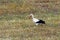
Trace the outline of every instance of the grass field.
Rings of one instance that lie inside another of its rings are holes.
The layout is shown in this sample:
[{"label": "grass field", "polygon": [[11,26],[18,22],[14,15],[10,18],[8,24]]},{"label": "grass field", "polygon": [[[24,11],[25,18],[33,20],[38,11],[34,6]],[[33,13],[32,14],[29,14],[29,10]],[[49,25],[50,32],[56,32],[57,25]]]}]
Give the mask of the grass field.
[{"label": "grass field", "polygon": [[[19,1],[13,0],[8,0],[10,1],[6,0],[0,0],[0,40],[60,40],[60,2],[59,4],[60,1],[58,0],[56,1],[54,0],[49,1],[45,0],[47,1],[41,0],[28,0],[30,1],[26,0],[17,0]],[[34,14],[36,18],[40,19],[45,20],[46,24],[44,25],[40,25],[36,26],[32,21],[31,18],[30,20],[28,15],[31,13],[33,13]]]}]

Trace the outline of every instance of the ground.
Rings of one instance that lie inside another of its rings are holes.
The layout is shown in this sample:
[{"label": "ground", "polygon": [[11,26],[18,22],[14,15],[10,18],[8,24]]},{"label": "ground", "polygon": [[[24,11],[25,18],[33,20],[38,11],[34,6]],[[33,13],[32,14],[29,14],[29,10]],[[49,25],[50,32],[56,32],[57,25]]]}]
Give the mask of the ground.
[{"label": "ground", "polygon": [[[59,4],[60,1],[58,0],[57,1],[55,0],[51,1],[53,0],[50,1],[46,0],[47,1],[42,0],[44,1],[38,0],[32,0],[34,1],[30,0],[29,1],[25,0],[17,0],[19,1],[13,0],[8,0],[10,1],[6,0],[7,1],[0,0],[1,1],[0,4],[0,40],[60,40],[60,2]],[[30,20],[28,15],[31,13],[33,13],[36,18],[44,20],[46,23],[45,25],[40,25],[36,26],[32,21],[31,18]]]}]

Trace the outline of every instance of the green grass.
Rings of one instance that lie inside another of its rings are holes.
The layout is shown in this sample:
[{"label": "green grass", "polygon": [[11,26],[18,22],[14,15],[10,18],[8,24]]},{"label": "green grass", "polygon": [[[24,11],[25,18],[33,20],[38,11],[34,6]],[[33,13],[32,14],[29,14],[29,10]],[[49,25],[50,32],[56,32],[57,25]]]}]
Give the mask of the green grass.
[{"label": "green grass", "polygon": [[[60,40],[60,9],[59,5],[60,5],[58,0],[57,3],[53,2],[43,3],[43,2],[39,4],[39,3],[38,0],[36,4],[35,1],[32,1],[32,2],[29,0],[30,1],[24,0],[17,0],[19,1],[13,0],[11,0],[7,1],[9,0],[6,1],[0,0],[0,4],[1,2],[0,7],[0,40]],[[36,18],[44,20],[46,23],[45,25],[40,25],[36,26],[32,21],[31,18],[30,20],[28,15],[31,13],[33,13]],[[38,2],[38,6],[36,6],[37,4]],[[48,8],[47,6],[48,4]]]},{"label": "green grass", "polygon": [[[17,18],[22,16],[17,15],[17,16],[11,16],[11,17],[10,16],[5,16],[0,20],[0,33],[1,35],[0,35],[0,38],[3,40],[4,40],[4,39],[7,40],[8,39],[8,40],[60,40],[60,25],[59,24],[60,21],[59,20],[60,20],[59,15],[58,16],[51,16],[50,14],[49,16],[46,16],[47,14],[45,14],[45,17],[42,16],[40,16],[37,14],[37,15],[35,15],[38,18],[40,17],[41,19],[44,19],[46,21],[46,25],[38,25],[37,27],[32,21],[31,19],[28,19],[29,18],[25,19],[25,17],[24,17],[21,19],[21,18]],[[9,18],[12,18],[12,19],[9,19]],[[4,17],[6,17],[5,19]],[[38,16],[37,15],[38,15]],[[41,18],[42,17],[42,18]]]}]

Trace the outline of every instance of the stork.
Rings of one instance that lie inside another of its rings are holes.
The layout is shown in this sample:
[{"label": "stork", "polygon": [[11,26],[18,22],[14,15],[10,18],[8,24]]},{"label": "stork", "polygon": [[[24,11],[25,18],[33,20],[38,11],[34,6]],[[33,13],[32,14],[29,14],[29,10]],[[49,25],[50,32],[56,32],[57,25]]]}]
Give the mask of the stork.
[{"label": "stork", "polygon": [[35,24],[36,25],[41,24],[45,24],[45,21],[41,20],[35,18],[33,14],[30,14],[30,18],[32,18],[32,20]]}]

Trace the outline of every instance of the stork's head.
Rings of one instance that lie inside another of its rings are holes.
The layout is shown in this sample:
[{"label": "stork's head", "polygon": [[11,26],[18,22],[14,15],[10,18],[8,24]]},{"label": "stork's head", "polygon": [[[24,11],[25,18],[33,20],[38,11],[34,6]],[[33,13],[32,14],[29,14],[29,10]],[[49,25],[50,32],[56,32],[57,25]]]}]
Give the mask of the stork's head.
[{"label": "stork's head", "polygon": [[31,13],[29,18],[34,18],[34,15],[32,14]]}]

